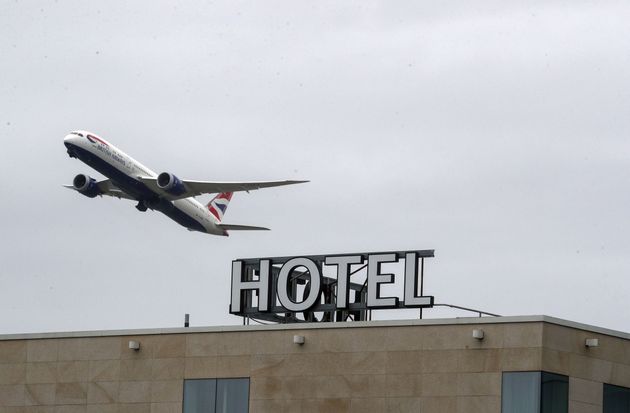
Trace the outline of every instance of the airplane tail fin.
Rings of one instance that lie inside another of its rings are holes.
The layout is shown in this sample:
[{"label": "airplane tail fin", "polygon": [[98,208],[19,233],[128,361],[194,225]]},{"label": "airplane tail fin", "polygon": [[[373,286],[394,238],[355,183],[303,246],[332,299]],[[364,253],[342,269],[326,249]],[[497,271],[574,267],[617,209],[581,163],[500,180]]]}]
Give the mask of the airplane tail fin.
[{"label": "airplane tail fin", "polygon": [[215,216],[219,222],[221,222],[233,194],[232,192],[224,192],[226,193],[221,193],[214,197],[207,205],[208,208],[211,214]]}]

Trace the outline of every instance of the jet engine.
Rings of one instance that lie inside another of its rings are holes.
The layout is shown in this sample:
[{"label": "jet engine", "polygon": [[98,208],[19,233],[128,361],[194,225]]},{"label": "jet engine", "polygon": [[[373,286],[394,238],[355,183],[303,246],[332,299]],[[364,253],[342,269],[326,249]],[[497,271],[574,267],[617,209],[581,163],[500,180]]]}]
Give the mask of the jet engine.
[{"label": "jet engine", "polygon": [[73,185],[76,190],[80,193],[88,197],[93,198],[97,196],[102,194],[102,192],[97,185],[96,180],[84,174],[77,174],[73,180]]},{"label": "jet engine", "polygon": [[178,196],[186,192],[186,188],[182,181],[174,175],[170,173],[164,172],[159,174],[157,180],[157,186],[161,189],[170,194]]}]

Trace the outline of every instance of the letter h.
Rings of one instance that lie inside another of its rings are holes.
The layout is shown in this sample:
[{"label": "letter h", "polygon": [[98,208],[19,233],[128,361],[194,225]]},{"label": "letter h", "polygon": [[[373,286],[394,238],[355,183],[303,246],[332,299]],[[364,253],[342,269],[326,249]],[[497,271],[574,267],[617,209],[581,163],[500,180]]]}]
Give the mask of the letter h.
[{"label": "letter h", "polygon": [[271,264],[269,260],[260,260],[259,264],[260,268],[257,281],[251,280],[243,281],[244,273],[243,262],[237,260],[232,262],[232,279],[231,298],[230,313],[237,314],[243,312],[243,300],[245,296],[245,292],[249,290],[257,290],[258,300],[258,310],[262,312],[269,311],[269,291],[270,269]]}]

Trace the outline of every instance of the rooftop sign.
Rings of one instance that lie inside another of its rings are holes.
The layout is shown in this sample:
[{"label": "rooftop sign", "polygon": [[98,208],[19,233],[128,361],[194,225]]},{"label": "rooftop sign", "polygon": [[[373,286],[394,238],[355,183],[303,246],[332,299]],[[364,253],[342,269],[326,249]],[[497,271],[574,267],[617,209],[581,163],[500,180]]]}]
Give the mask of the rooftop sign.
[{"label": "rooftop sign", "polygon": [[[249,318],[280,322],[303,321],[325,321],[366,320],[369,310],[401,308],[424,308],[433,306],[434,296],[423,296],[424,259],[434,256],[434,250],[416,250],[412,251],[384,252],[245,259],[238,259],[232,262],[232,284],[230,313]],[[381,286],[403,283],[403,292],[401,296],[385,296]],[[320,320],[315,313],[321,313]],[[327,276],[332,272],[336,277]],[[360,278],[362,282],[352,282]]]}]

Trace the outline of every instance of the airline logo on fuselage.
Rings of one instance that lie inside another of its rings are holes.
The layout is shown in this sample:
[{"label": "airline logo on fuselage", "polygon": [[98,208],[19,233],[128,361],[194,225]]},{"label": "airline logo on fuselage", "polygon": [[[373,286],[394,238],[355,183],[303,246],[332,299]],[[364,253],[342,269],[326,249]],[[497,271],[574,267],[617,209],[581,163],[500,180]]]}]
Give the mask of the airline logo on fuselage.
[{"label": "airline logo on fuselage", "polygon": [[109,146],[106,142],[99,138],[93,135],[87,134],[86,136],[89,141],[93,143],[100,143],[106,146]]}]

